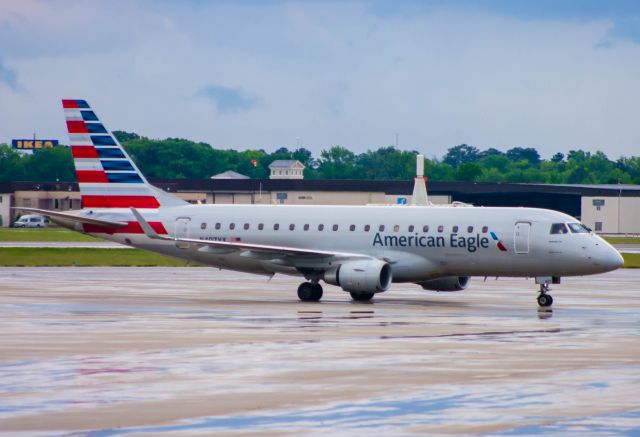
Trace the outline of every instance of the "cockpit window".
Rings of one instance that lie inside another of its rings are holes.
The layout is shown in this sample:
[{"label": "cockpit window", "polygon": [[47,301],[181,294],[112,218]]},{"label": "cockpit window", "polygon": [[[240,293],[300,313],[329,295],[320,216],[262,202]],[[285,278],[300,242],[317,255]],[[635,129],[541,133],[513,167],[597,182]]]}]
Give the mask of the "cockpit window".
[{"label": "cockpit window", "polygon": [[580,223],[569,223],[567,224],[570,229],[572,233],[589,233],[590,231],[586,226]]},{"label": "cockpit window", "polygon": [[551,225],[550,235],[551,234],[564,234],[568,233],[568,229],[564,223],[555,223]]}]

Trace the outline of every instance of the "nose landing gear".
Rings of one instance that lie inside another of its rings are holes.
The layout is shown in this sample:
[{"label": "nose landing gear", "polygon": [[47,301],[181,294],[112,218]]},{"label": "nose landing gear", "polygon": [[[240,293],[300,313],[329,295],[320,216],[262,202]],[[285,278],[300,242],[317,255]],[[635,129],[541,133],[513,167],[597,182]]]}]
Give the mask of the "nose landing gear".
[{"label": "nose landing gear", "polygon": [[539,294],[537,298],[537,301],[540,307],[548,307],[552,305],[553,301],[552,295],[548,294],[550,289],[549,286],[550,283],[557,284],[561,283],[561,278],[556,276],[537,276],[534,283],[539,284]]},{"label": "nose landing gear", "polygon": [[548,282],[541,282],[540,285],[539,296],[538,294],[537,301],[540,307],[548,307],[552,305],[553,301],[552,296],[547,292],[550,290]]},{"label": "nose landing gear", "polygon": [[297,293],[300,300],[306,302],[317,302],[322,298],[323,292],[322,286],[316,282],[303,282],[298,288]]}]

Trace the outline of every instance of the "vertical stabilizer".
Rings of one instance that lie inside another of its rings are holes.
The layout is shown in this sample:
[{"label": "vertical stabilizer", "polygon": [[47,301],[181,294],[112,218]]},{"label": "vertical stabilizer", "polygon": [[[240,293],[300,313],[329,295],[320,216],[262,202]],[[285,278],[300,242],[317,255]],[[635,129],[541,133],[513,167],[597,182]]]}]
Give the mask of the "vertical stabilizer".
[{"label": "vertical stabilizer", "polygon": [[187,203],[150,185],[112,133],[108,131],[85,100],[74,100],[66,99],[62,100],[75,168],[82,199],[83,208],[157,208],[161,206],[180,205]]},{"label": "vertical stabilizer", "polygon": [[428,205],[428,199],[426,187],[426,179],[424,176],[424,155],[418,153],[416,164],[416,176],[414,180],[414,185],[411,204],[414,205],[424,206]]}]

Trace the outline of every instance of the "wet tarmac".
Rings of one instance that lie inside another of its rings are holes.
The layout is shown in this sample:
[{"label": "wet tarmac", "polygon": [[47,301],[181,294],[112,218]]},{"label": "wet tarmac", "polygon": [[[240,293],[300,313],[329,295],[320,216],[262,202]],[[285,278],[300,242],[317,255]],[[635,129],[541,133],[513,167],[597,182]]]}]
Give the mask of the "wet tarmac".
[{"label": "wet tarmac", "polygon": [[0,433],[7,435],[67,435],[110,436],[169,435],[406,435],[447,434],[536,435],[545,432],[560,435],[637,435],[640,431],[640,270],[622,270],[594,277],[566,278],[553,292],[554,310],[541,310],[536,306],[534,284],[523,279],[473,280],[469,289],[458,293],[423,292],[418,286],[398,284],[369,304],[351,302],[345,292],[327,285],[322,303],[300,303],[295,296],[298,279],[279,276],[268,282],[265,278],[204,268],[2,268],[0,299]]}]

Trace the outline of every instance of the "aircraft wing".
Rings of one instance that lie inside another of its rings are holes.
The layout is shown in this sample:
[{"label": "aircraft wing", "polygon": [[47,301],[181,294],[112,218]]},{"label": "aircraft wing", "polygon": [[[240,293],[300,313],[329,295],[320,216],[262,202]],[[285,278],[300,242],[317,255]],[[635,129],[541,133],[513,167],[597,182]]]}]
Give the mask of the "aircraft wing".
[{"label": "aircraft wing", "polygon": [[281,246],[258,244],[241,242],[215,241],[185,238],[177,238],[160,235],[152,228],[135,208],[130,208],[134,216],[141,226],[146,236],[152,239],[166,240],[191,244],[220,249],[224,252],[245,251],[244,255],[249,257],[266,259],[291,258],[291,257],[308,259],[317,258],[348,259],[374,259],[374,257],[361,254],[332,251],[328,251]]},{"label": "aircraft wing", "polygon": [[83,223],[97,225],[109,228],[119,228],[126,227],[128,223],[107,220],[94,218],[69,212],[65,212],[53,211],[35,208],[25,207],[13,207],[12,209],[20,210],[28,212],[33,212],[53,218],[57,218],[78,223]]}]

